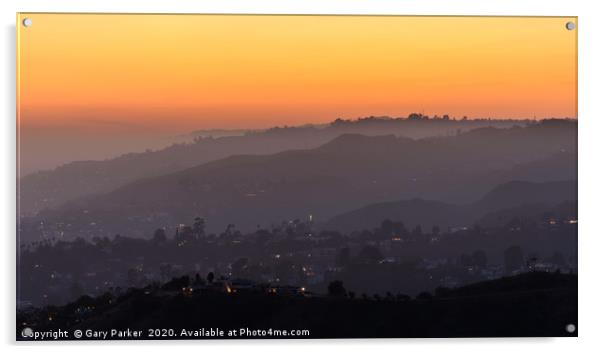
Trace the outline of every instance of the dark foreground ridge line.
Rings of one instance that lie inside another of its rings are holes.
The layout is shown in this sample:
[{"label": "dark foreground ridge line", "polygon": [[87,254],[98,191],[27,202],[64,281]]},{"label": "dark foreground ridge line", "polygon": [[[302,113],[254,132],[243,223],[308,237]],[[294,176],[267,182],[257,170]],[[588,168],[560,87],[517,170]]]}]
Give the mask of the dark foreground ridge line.
[{"label": "dark foreground ridge line", "polygon": [[439,287],[434,294],[423,292],[415,298],[399,296],[357,298],[333,286],[329,295],[306,294],[297,292],[281,293],[271,291],[269,287],[262,290],[216,291],[209,288],[201,290],[188,286],[179,287],[184,278],[179,278],[158,288],[133,288],[117,298],[108,293],[96,298],[85,296],[65,306],[23,310],[17,314],[17,340],[33,340],[31,333],[46,333],[46,337],[37,340],[169,339],[352,338],[433,337],[524,337],[577,336],[577,274],[531,272],[451,289]]}]

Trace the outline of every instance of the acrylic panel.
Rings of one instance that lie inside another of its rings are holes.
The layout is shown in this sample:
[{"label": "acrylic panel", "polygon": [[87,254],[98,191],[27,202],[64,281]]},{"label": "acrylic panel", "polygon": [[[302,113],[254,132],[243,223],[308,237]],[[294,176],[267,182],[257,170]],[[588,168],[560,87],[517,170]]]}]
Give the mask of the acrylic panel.
[{"label": "acrylic panel", "polygon": [[17,17],[17,172],[17,340],[196,339],[577,336],[577,17],[505,17],[19,13]]}]

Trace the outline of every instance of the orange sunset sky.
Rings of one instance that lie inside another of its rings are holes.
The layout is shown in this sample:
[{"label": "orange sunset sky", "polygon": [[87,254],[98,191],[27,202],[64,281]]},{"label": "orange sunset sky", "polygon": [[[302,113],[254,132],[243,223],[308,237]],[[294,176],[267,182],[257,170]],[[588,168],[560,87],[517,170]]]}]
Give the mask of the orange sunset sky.
[{"label": "orange sunset sky", "polygon": [[[456,116],[510,118],[576,117],[576,56],[577,30],[569,31],[564,26],[574,18],[338,16],[157,15],[39,14],[18,14],[18,115],[21,138],[26,145],[36,137],[115,136],[122,134],[177,134],[198,129],[221,128],[250,128],[328,122],[338,117],[349,118],[372,115],[406,116],[410,112]],[[24,17],[32,18],[33,26],[25,28],[20,23]]]},{"label": "orange sunset sky", "polygon": [[337,117],[355,117],[365,115],[404,115],[413,111],[476,117],[576,117],[576,31],[565,30],[566,18],[389,17],[158,15],[95,15],[21,14],[33,19],[33,27],[19,27],[20,100],[23,124],[68,124],[74,120],[117,121],[153,126],[181,124],[181,128],[226,127],[245,127],[327,121]]}]

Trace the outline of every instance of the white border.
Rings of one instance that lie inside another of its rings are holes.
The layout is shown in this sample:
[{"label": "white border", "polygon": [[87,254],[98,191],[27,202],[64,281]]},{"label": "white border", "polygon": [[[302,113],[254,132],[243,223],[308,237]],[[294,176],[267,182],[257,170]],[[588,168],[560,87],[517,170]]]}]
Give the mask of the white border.
[{"label": "white border", "polygon": [[[432,352],[461,353],[506,353],[517,350],[524,351],[566,354],[575,350],[594,351],[599,330],[601,294],[598,258],[602,250],[600,229],[602,225],[597,219],[600,208],[602,178],[600,164],[602,115],[600,86],[602,57],[599,43],[602,25],[602,13],[596,1],[516,0],[421,0],[330,0],[278,1],[224,0],[220,1],[164,0],[129,1],[123,0],[84,1],[2,0],[0,14],[2,23],[1,90],[2,109],[0,155],[2,159],[0,220],[2,245],[3,285],[1,293],[0,343],[10,351],[78,353],[84,350],[96,353],[117,349],[124,350],[142,347],[145,352],[162,353],[176,344],[175,350],[199,351],[249,350],[253,352],[266,351],[295,353],[319,351],[364,352],[372,347],[379,351],[402,350],[412,353]],[[229,342],[208,341],[191,343],[157,342],[102,343],[106,348],[96,344],[54,343],[50,345],[14,345],[15,213],[15,82],[14,35],[15,15],[17,11],[28,12],[125,12],[194,13],[383,14],[416,15],[516,15],[579,16],[579,23],[579,259],[579,339],[440,339],[432,340],[414,339],[396,340],[242,341]]]}]

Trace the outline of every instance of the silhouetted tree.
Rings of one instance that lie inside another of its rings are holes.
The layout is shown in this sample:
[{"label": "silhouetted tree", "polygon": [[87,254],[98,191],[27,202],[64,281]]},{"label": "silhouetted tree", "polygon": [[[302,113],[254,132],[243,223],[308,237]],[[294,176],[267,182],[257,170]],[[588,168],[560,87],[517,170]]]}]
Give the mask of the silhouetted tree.
[{"label": "silhouetted tree", "polygon": [[164,290],[178,290],[178,291],[185,287],[189,286],[190,282],[190,278],[187,276],[181,276],[183,277],[178,277],[174,278],[170,281],[162,286],[161,288]]},{"label": "silhouetted tree", "polygon": [[233,223],[229,224],[228,224],[225,230],[221,235],[222,236],[230,237],[234,234],[235,228],[235,224],[231,224]]},{"label": "silhouetted tree", "polygon": [[165,243],[167,239],[167,237],[164,229],[163,228],[159,228],[155,230],[153,237],[153,242],[157,244]]},{"label": "silhouetted tree", "polygon": [[382,221],[380,229],[384,236],[389,237],[393,235],[393,223],[391,220],[387,219],[386,219]]},{"label": "silhouetted tree", "polygon": [[396,236],[403,237],[407,237],[407,236],[409,233],[405,226],[403,222],[399,221],[393,223],[393,235]]},{"label": "silhouetted tree", "polygon": [[343,281],[336,280],[331,282],[330,282],[328,286],[328,295],[338,297],[342,297],[346,296],[346,290],[343,285]]},{"label": "silhouetted tree", "polygon": [[409,295],[398,293],[396,296],[396,300],[399,302],[406,302],[411,300],[411,297]]},{"label": "silhouetted tree", "polygon": [[419,113],[412,113],[408,115],[407,119],[410,120],[419,120],[423,118],[423,115]]},{"label": "silhouetted tree", "polygon": [[416,296],[417,301],[418,300],[423,300],[421,301],[432,300],[433,295],[428,292],[424,291],[420,293]]},{"label": "silhouetted tree", "polygon": [[214,280],[215,276],[213,272],[209,272],[207,275],[207,282],[210,284],[212,284]]},{"label": "silhouetted tree", "polygon": [[195,217],[192,229],[194,236],[198,239],[202,238],[205,234],[205,219],[204,219],[200,217]]},{"label": "silhouetted tree", "polygon": [[394,236],[403,237],[407,236],[408,232],[403,222],[394,222],[388,219],[386,219],[381,222],[380,228],[377,231],[381,238],[388,239]]}]

